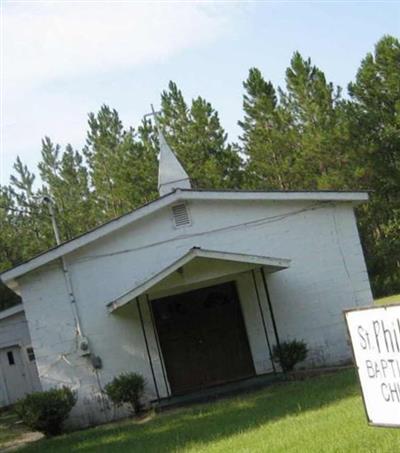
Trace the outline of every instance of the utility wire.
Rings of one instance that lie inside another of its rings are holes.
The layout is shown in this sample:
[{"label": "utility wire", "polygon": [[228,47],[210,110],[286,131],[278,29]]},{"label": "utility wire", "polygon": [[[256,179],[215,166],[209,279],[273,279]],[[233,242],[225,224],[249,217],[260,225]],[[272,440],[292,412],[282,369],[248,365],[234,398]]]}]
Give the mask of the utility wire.
[{"label": "utility wire", "polygon": [[[0,205],[0,209],[2,209],[18,213],[25,214],[32,214],[32,211],[30,210],[24,210],[16,208],[10,207],[11,206]],[[50,215],[45,213],[46,212],[40,212],[40,215],[43,215],[47,217],[50,217]]]},{"label": "utility wire", "polygon": [[75,260],[80,262],[91,261],[97,259],[105,258],[117,255],[129,253],[150,248],[164,244],[185,239],[204,236],[210,234],[234,230],[249,226],[258,227],[267,224],[281,221],[287,218],[307,212],[319,209],[326,207],[327,204],[333,202],[323,202],[321,203],[317,203],[310,207],[301,209],[299,210],[273,216],[265,217],[254,220],[223,227],[192,234],[187,234],[152,243],[133,248],[121,250],[109,253],[88,256]]},{"label": "utility wire", "polygon": [[0,205],[0,209],[4,209],[10,211],[20,213],[30,213],[30,211],[26,211],[19,209],[8,206],[4,206]]}]

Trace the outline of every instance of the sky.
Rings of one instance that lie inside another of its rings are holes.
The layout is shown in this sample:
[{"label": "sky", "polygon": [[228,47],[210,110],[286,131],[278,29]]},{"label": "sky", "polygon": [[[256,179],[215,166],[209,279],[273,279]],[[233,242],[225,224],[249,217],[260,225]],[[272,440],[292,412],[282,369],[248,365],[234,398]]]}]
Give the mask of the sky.
[{"label": "sky", "polygon": [[242,118],[242,85],[251,67],[258,67],[266,78],[278,86],[284,86],[284,75],[293,52],[297,50],[324,71],[329,81],[344,87],[354,78],[362,58],[374,49],[374,44],[385,34],[400,36],[400,1],[373,2],[329,1],[312,2],[292,1],[214,1],[80,1],[76,0],[36,1],[1,0],[1,99],[0,184],[8,184],[13,165],[18,155],[33,172],[40,158],[41,140],[45,135],[63,146],[70,142],[78,150],[84,146],[88,112],[97,112],[103,103],[115,108],[126,126],[137,126],[143,115],[150,111],[150,103],[159,106],[161,93],[171,80],[175,81],[188,101],[200,95],[208,100],[218,112],[231,141],[236,141],[241,131],[236,122]]}]

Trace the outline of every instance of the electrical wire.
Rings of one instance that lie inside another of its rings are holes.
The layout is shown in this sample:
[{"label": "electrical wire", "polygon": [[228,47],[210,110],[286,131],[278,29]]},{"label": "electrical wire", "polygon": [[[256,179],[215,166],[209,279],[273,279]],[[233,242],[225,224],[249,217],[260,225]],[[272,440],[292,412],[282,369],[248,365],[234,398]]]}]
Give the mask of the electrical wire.
[{"label": "electrical wire", "polygon": [[[11,206],[0,205],[0,209],[4,209],[4,210],[13,212],[21,214],[32,214],[32,211],[30,210],[24,210],[17,208],[9,207]],[[44,213],[46,212],[40,212],[40,215],[43,215],[47,217],[50,217],[49,214]]]},{"label": "electrical wire", "polygon": [[7,211],[10,211],[18,213],[29,214],[30,212],[31,211],[23,210],[19,209],[10,207],[11,206],[0,205],[0,209],[3,209]]},{"label": "electrical wire", "polygon": [[182,235],[148,244],[136,247],[103,254],[85,256],[76,260],[76,262],[85,262],[114,256],[143,250],[179,240],[193,238],[211,234],[214,233],[225,232],[250,226],[257,227],[267,224],[281,221],[293,216],[301,214],[305,212],[312,211],[319,209],[324,208],[329,204],[333,204],[333,202],[324,202],[320,203],[315,203],[313,206],[295,211],[273,216],[265,217],[253,220],[211,230],[207,230],[202,232]]}]

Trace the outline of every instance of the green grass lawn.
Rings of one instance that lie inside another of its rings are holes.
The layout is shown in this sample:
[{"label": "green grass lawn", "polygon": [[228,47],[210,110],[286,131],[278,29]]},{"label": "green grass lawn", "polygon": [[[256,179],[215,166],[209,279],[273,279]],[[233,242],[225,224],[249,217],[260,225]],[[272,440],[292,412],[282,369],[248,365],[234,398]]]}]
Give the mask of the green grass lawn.
[{"label": "green grass lawn", "polygon": [[375,300],[375,304],[378,305],[392,304],[396,303],[400,303],[400,294],[396,295],[394,295],[378,299]]},{"label": "green grass lawn", "polygon": [[276,384],[263,390],[211,403],[150,416],[148,420],[140,422],[128,420],[68,434],[49,440],[41,440],[21,449],[24,453],[31,452],[79,452],[83,453],[96,452],[231,452],[391,452],[400,451],[400,430],[368,427],[355,374],[352,369],[334,374],[302,381]]}]

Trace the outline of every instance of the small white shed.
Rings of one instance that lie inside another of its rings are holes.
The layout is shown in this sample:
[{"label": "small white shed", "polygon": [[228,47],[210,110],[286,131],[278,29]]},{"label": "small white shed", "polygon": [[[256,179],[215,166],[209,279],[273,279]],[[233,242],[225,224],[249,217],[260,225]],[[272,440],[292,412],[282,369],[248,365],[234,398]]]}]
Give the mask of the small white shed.
[{"label": "small white shed", "polygon": [[34,351],[32,346],[27,322],[22,304],[6,309],[0,312],[0,407],[7,406],[12,404],[25,395],[34,391],[39,391],[41,387],[37,369]]}]

